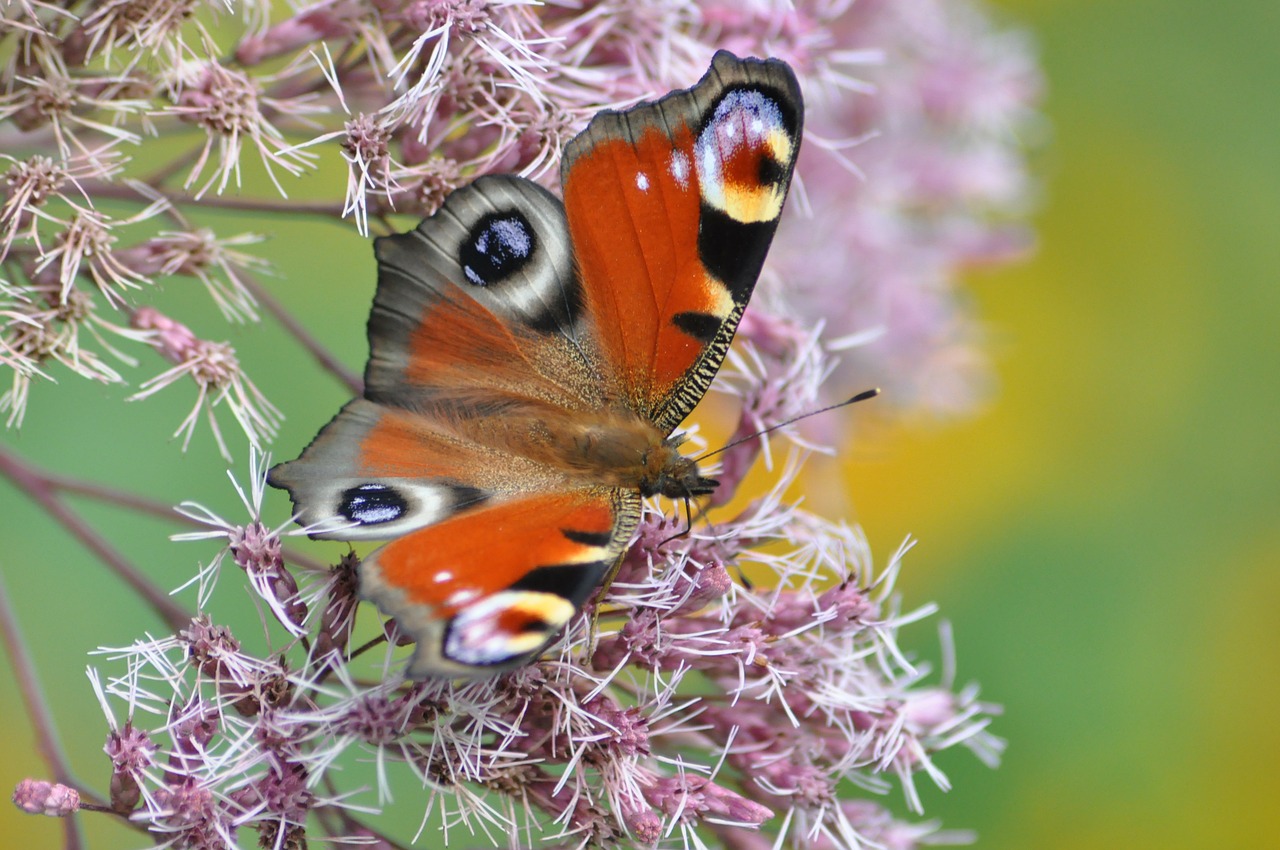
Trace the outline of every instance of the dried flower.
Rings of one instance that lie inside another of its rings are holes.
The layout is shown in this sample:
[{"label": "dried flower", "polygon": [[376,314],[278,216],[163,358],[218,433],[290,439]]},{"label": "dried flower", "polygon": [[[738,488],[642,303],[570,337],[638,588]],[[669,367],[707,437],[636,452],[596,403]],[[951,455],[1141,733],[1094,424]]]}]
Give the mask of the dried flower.
[{"label": "dried flower", "polygon": [[130,400],[144,399],[185,377],[194,378],[198,391],[196,403],[175,434],[182,436],[184,450],[192,435],[198,418],[203,410],[223,456],[230,461],[231,457],[214,415],[214,408],[225,404],[255,448],[275,435],[281,414],[243,373],[230,344],[200,340],[185,326],[165,316],[153,308],[142,308],[134,313],[133,325],[136,329],[155,332],[151,340],[166,359],[175,364],[172,368],[142,383],[139,390]]}]

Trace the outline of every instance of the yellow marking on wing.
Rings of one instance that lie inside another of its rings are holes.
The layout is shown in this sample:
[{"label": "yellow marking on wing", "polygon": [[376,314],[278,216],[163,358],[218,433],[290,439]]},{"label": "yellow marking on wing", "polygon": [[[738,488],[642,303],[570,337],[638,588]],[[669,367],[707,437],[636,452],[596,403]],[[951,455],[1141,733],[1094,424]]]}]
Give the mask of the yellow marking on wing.
[{"label": "yellow marking on wing", "polygon": [[744,223],[754,223],[774,220],[780,215],[785,195],[773,187],[749,186],[731,184],[726,186],[724,194],[724,204],[722,211],[735,220]]},{"label": "yellow marking on wing", "polygon": [[704,290],[710,300],[702,310],[723,320],[727,318],[736,307],[730,291],[722,282],[704,272],[701,277],[705,280]]}]

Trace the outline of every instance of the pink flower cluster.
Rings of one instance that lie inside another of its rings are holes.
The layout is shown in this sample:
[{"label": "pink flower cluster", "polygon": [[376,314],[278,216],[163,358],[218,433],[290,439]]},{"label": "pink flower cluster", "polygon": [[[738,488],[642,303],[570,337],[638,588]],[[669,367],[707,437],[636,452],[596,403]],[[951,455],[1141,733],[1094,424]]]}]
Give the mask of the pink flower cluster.
[{"label": "pink flower cluster", "polygon": [[[616,578],[542,662],[487,680],[406,682],[401,675],[406,653],[392,621],[361,630],[354,555],[332,568],[287,569],[282,534],[261,521],[265,463],[256,462],[241,497],[250,519],[235,523],[191,503],[182,510],[207,528],[181,538],[224,542],[199,578],[202,601],[231,563],[243,571],[269,626],[250,641],[202,613],[175,635],[102,651],[110,660],[93,679],[112,729],[106,746],[114,767],[109,806],[176,847],[221,847],[254,830],[263,846],[287,846],[307,838],[381,834],[374,823],[356,817],[423,787],[422,822],[448,838],[460,831],[499,846],[606,847],[762,847],[777,841],[813,848],[855,848],[879,840],[899,849],[962,840],[932,824],[901,820],[873,798],[899,787],[912,814],[921,812],[917,777],[949,787],[933,757],[959,745],[994,765],[1003,744],[986,730],[995,708],[979,701],[974,687],[955,690],[949,670],[938,679],[897,644],[900,629],[934,613],[932,605],[904,611],[893,587],[908,545],[877,571],[860,531],[807,513],[784,498],[808,450],[791,443],[767,493],[752,500],[734,499],[747,458],[730,459],[719,471],[723,504],[690,528],[651,505]],[[788,406],[768,403],[780,383],[797,404],[813,403],[830,363],[791,345],[769,354],[747,345],[739,367],[724,376],[746,402],[743,417],[767,428],[789,416]],[[346,786],[343,773],[362,762],[377,764],[370,790]],[[755,455],[767,437],[734,449]]]}]

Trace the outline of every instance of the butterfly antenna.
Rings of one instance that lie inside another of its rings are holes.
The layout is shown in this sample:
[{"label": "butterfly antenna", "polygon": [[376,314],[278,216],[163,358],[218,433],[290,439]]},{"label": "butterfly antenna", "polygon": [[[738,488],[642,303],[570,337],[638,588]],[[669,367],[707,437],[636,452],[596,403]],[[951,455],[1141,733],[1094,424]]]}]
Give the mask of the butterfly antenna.
[{"label": "butterfly antenna", "polygon": [[806,412],[743,437],[713,451],[707,453],[694,460],[700,462],[749,441],[802,420],[833,410],[845,407],[854,403],[874,398],[882,392],[878,387],[860,392],[843,401],[815,410]]},{"label": "butterfly antenna", "polygon": [[[700,462],[741,444],[804,419],[875,397],[881,393],[880,388],[873,388],[861,392],[841,402],[804,413],[734,441],[720,448],[696,458],[695,461]],[[686,524],[683,530],[665,539],[659,545],[665,544],[673,540],[687,537],[692,532],[691,497],[687,494],[683,498],[685,508]]]}]

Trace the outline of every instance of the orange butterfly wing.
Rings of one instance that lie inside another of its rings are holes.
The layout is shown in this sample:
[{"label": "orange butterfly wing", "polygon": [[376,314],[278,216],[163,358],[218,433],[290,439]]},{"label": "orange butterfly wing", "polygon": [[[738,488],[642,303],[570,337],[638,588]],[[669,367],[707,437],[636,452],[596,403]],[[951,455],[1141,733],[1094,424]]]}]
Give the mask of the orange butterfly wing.
[{"label": "orange butterfly wing", "polygon": [[533,495],[466,512],[393,541],[365,558],[361,566],[362,593],[418,640],[418,649],[407,673],[414,678],[430,675],[472,675],[490,669],[510,668],[514,660],[527,660],[543,649],[568,622],[624,551],[639,517],[639,496],[618,490],[595,489]]},{"label": "orange butterfly wing", "polygon": [[722,51],[696,87],[626,111],[601,113],[566,148],[561,167],[566,213],[586,300],[604,356],[630,405],[670,433],[700,400],[723,359],[757,279],[779,217],[797,155],[802,127],[801,95],[793,72],[781,61],[740,60]]}]

